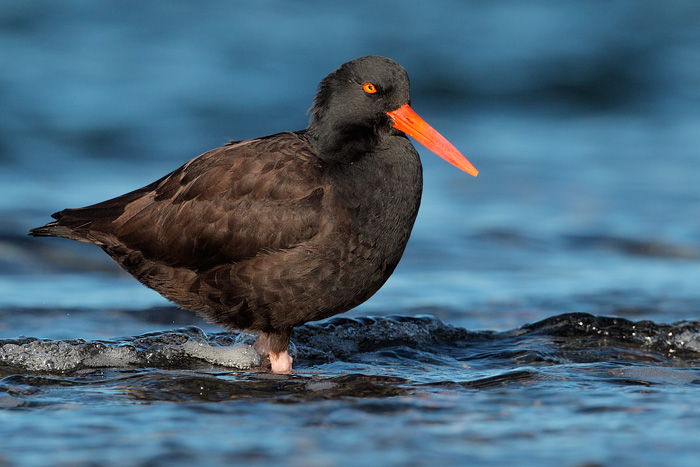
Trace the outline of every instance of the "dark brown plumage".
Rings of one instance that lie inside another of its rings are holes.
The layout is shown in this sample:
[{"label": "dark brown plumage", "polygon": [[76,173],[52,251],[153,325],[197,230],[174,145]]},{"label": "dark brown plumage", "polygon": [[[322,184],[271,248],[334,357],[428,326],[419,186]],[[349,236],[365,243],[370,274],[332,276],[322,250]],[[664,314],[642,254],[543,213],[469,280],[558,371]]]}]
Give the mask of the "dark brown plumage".
[{"label": "dark brown plumage", "polygon": [[383,57],[364,57],[345,64],[321,81],[308,129],[229,144],[207,152],[150,185],[108,201],[77,209],[66,209],[54,214],[55,221],[30,231],[33,236],[57,236],[98,245],[132,276],[182,307],[197,311],[224,328],[258,331],[261,351],[269,352],[273,372],[290,372],[291,359],[286,352],[292,327],[349,310],[372,296],[390,276],[402,255],[418,211],[422,187],[422,171],[418,154],[402,131],[408,132],[462,169],[477,174],[469,162],[410,111],[408,75],[397,63]]}]

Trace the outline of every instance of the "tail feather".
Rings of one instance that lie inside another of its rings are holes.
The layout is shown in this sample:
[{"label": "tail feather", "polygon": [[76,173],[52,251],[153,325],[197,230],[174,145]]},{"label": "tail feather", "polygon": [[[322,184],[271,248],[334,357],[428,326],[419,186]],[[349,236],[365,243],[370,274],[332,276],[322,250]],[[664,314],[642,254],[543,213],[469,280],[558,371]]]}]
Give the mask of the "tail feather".
[{"label": "tail feather", "polygon": [[51,214],[55,221],[49,223],[44,226],[31,229],[28,235],[38,237],[61,237],[83,242],[96,243],[96,233],[99,237],[98,232],[109,232],[111,223],[124,212],[124,205],[117,200],[111,200],[99,204],[82,208],[72,209],[67,209]]},{"label": "tail feather", "polygon": [[28,234],[35,237],[59,237],[86,242],[90,242],[86,235],[89,230],[89,221],[83,220],[79,223],[73,222],[67,223],[63,223],[59,220],[49,223],[44,226],[31,229]]},{"label": "tail feather", "polygon": [[100,232],[109,232],[111,223],[123,214],[126,205],[152,191],[170,175],[166,176],[144,187],[131,192],[103,202],[89,206],[75,209],[65,209],[50,215],[56,220],[41,227],[34,228],[29,231],[29,236],[42,237],[60,237],[88,243],[99,243],[94,234]]},{"label": "tail feather", "polygon": [[55,221],[44,226],[31,229],[29,233],[30,236],[39,237],[59,237],[70,238],[71,231],[68,227],[59,225]]}]

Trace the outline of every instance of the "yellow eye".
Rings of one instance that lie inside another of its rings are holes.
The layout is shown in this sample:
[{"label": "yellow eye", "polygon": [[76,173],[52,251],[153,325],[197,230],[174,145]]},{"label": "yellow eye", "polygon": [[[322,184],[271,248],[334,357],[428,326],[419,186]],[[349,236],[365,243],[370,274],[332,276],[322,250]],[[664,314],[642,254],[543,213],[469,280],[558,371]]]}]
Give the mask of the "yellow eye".
[{"label": "yellow eye", "polygon": [[369,82],[365,83],[364,83],[362,87],[365,92],[368,93],[376,93],[377,91],[375,85]]}]

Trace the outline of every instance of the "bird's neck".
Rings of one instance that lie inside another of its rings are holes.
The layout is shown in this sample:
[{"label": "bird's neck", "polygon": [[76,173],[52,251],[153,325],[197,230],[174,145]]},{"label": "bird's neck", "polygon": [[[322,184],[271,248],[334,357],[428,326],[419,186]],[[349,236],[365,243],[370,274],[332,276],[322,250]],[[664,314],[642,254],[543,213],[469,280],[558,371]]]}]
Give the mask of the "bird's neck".
[{"label": "bird's neck", "polygon": [[319,158],[331,163],[351,163],[360,159],[366,154],[373,152],[378,142],[378,138],[374,129],[368,127],[358,126],[344,126],[341,128],[324,128],[320,125],[315,126],[310,126],[307,132],[310,143],[316,152]]}]

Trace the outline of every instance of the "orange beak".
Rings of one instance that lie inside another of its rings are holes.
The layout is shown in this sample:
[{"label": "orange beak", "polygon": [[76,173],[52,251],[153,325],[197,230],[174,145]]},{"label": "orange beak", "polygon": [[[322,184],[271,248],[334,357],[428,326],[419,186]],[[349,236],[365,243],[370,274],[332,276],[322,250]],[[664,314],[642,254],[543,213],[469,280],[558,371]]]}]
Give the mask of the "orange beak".
[{"label": "orange beak", "polygon": [[394,122],[393,127],[411,136],[424,146],[456,167],[474,176],[478,176],[478,170],[448,141],[413,111],[408,104],[407,104],[392,112],[387,112]]}]

